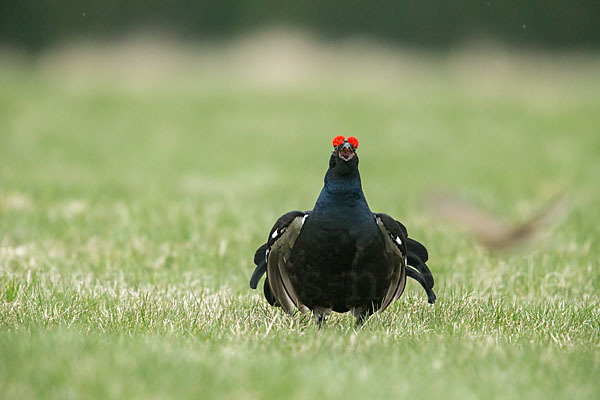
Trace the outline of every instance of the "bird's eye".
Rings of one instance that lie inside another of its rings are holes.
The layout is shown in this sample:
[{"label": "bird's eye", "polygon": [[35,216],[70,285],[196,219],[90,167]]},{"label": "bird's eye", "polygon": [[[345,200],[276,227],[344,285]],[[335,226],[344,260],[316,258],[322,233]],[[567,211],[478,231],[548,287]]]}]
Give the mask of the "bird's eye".
[{"label": "bird's eye", "polygon": [[345,141],[345,137],[341,135],[339,135],[334,138],[332,144],[333,142],[333,147],[337,147],[344,143]]},{"label": "bird's eye", "polygon": [[348,137],[347,141],[351,144],[354,149],[357,149],[359,144],[358,139],[354,138],[356,137],[350,136],[352,137]]}]

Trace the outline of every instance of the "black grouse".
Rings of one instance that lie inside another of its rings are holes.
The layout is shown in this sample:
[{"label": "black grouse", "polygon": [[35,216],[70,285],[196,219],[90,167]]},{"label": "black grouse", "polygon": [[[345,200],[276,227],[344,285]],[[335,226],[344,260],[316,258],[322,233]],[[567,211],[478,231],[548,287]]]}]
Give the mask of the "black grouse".
[{"label": "black grouse", "polygon": [[357,157],[358,139],[351,137],[336,136],[333,141],[334,148],[324,180],[324,186],[313,209],[309,211],[290,211],[278,219],[269,234],[268,241],[257,250],[254,257],[255,269],[250,281],[251,288],[255,289],[265,271],[264,294],[270,305],[280,306],[288,313],[293,313],[296,308],[303,312],[311,310],[320,326],[330,311],[343,312],[352,311],[358,325],[362,324],[369,315],[376,311],[382,311],[403,294],[407,276],[417,280],[426,291],[429,303],[435,303],[434,279],[427,265],[428,252],[422,244],[408,237],[406,227],[391,216],[381,213],[374,213],[370,210],[362,190]]}]

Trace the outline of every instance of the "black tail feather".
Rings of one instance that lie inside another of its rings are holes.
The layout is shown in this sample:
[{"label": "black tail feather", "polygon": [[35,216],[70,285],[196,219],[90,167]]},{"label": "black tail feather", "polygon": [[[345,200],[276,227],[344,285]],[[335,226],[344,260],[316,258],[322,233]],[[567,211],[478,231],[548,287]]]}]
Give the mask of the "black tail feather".
[{"label": "black tail feather", "polygon": [[433,304],[436,300],[436,296],[433,290],[434,284],[434,279],[432,274],[426,263],[428,259],[428,253],[426,248],[422,244],[415,240],[407,237],[407,264],[414,268],[407,268],[407,275],[419,282],[426,292],[428,297],[428,302]]},{"label": "black tail feather", "polygon": [[409,237],[407,239],[407,247],[409,252],[412,252],[416,254],[424,264],[426,262],[428,261],[428,252],[424,245],[423,245],[419,242]]},{"label": "black tail feather", "polygon": [[250,286],[252,289],[256,289],[260,280],[262,275],[266,273],[267,265],[266,252],[268,244],[266,242],[256,250],[254,257],[254,263],[257,265],[251,277],[250,282]]},{"label": "black tail feather", "polygon": [[416,268],[420,272],[424,278],[426,282],[428,287],[433,288],[434,286],[434,280],[433,276],[426,263],[422,261],[420,257],[414,253],[408,250],[407,255],[407,264],[412,266]]},{"label": "black tail feather", "polygon": [[428,302],[431,304],[435,303],[436,296],[432,288],[428,286],[425,279],[421,273],[417,269],[407,266],[406,270],[407,276],[415,280],[423,287],[426,292],[428,298]]},{"label": "black tail feather", "polygon": [[254,257],[254,262],[256,265],[260,265],[261,263],[266,262],[266,252],[268,245],[268,243],[266,243],[262,245],[256,250]]},{"label": "black tail feather", "polygon": [[417,281],[425,290],[427,294],[428,298],[428,302],[432,303],[435,302],[435,295],[432,290],[428,288],[426,283],[422,275],[415,269],[411,267],[407,266],[406,270],[407,276]]}]

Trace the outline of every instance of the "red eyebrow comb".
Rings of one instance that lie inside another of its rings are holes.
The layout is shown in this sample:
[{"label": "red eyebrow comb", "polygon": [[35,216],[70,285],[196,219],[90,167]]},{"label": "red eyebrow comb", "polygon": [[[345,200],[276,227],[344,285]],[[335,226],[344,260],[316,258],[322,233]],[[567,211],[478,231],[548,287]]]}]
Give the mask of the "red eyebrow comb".
[{"label": "red eyebrow comb", "polygon": [[333,142],[332,142],[334,147],[338,147],[339,146],[345,142],[345,137],[341,135],[337,135],[333,140]]}]

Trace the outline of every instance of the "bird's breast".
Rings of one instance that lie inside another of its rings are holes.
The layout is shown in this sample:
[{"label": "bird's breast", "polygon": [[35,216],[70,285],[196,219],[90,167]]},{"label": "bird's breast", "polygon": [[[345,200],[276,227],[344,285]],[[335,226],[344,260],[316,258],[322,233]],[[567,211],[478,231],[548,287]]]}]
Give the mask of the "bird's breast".
[{"label": "bird's breast", "polygon": [[297,261],[306,266],[321,270],[342,271],[351,269],[357,262],[357,258],[367,254],[380,252],[384,246],[380,231],[372,216],[368,219],[349,216],[338,218],[314,218],[312,214],[307,220],[295,244],[294,253],[298,255]]}]

